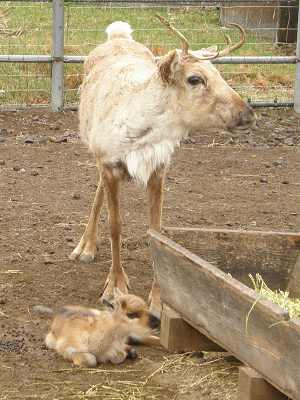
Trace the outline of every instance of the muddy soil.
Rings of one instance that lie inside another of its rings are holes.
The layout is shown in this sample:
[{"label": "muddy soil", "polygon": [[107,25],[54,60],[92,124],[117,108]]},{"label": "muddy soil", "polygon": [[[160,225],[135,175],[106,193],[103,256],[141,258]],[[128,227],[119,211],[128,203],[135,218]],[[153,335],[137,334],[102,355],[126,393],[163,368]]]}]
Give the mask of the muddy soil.
[{"label": "muddy soil", "polygon": [[[39,304],[55,306],[77,303],[96,307],[110,264],[110,247],[107,232],[107,212],[103,210],[100,221],[99,252],[95,261],[89,265],[68,260],[68,256],[80,238],[87,220],[97,181],[97,174],[92,157],[79,140],[77,114],[71,111],[59,114],[39,110],[35,111],[0,113],[0,389],[0,399],[63,399],[67,398],[132,399],[235,399],[237,384],[237,367],[221,355],[207,353],[204,358],[171,356],[162,349],[140,347],[138,359],[117,367],[101,366],[95,371],[76,369],[43,346],[48,323],[32,314],[32,305]],[[263,110],[258,112],[258,126],[256,130],[237,135],[219,131],[208,135],[197,134],[185,141],[174,157],[166,178],[163,222],[164,226],[186,226],[300,231],[300,177],[300,120],[292,110]],[[147,299],[152,280],[151,257],[146,237],[148,215],[144,190],[125,182],[122,189],[123,238],[122,251],[123,264],[130,278],[131,290]]]}]

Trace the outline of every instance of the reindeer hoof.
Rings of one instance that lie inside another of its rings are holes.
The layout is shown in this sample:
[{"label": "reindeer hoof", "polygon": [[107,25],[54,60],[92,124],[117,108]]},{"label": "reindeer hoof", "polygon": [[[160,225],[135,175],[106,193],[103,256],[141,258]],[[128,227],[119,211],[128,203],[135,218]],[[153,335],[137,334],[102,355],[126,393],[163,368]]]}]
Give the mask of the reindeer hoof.
[{"label": "reindeer hoof", "polygon": [[69,255],[68,259],[73,261],[77,259],[79,255],[80,254],[78,254],[74,251]]},{"label": "reindeer hoof", "polygon": [[79,259],[81,262],[86,263],[91,263],[93,260],[94,262],[95,256],[92,254],[87,254],[78,252],[76,248],[69,256],[69,259],[73,261]]},{"label": "reindeer hoof", "polygon": [[115,288],[118,288],[121,293],[126,294],[128,293],[128,287],[125,282],[125,284],[114,286],[112,282],[107,282],[104,288],[104,292],[101,295],[100,300],[102,304],[107,305],[111,303],[112,299],[114,299],[114,296]]},{"label": "reindeer hoof", "polygon": [[101,300],[102,302],[106,300],[110,301],[114,296],[115,288],[120,289],[118,290],[124,294],[128,294],[129,284],[129,280],[126,274],[122,269],[121,273],[119,275],[118,274],[116,280],[114,274],[110,272],[106,280],[104,287],[104,291],[102,295],[101,296]]},{"label": "reindeer hoof", "polygon": [[82,238],[80,242],[69,256],[69,259],[75,261],[73,260],[79,259],[81,262],[88,263],[92,262],[94,260],[96,252],[96,244],[93,243],[95,242],[88,241],[83,238]]},{"label": "reindeer hoof", "polygon": [[88,263],[90,263],[94,261],[95,257],[94,255],[88,254],[81,254],[79,258],[81,262]]}]

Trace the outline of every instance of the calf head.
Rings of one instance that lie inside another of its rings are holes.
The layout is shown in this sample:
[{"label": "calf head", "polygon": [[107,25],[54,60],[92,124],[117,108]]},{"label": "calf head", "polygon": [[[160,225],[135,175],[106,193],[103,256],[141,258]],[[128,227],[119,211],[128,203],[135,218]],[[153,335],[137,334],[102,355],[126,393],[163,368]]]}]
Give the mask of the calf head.
[{"label": "calf head", "polygon": [[141,298],[135,295],[131,294],[125,294],[120,291],[117,287],[114,291],[114,295],[113,299],[109,303],[106,299],[105,304],[112,308],[114,312],[127,317],[131,322],[132,326],[137,328],[137,332],[143,332],[145,329],[145,333],[150,331],[159,327],[159,320],[152,315],[149,311],[149,309],[145,301]]}]

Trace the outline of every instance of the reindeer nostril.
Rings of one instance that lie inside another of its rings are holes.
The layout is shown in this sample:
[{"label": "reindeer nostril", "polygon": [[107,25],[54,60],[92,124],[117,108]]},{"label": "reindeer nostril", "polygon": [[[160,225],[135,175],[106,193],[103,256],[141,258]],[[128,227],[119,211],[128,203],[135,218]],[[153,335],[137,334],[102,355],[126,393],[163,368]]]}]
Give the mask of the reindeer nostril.
[{"label": "reindeer nostril", "polygon": [[160,327],[160,319],[155,316],[156,315],[150,314],[149,317],[149,324],[152,329],[156,329]]}]

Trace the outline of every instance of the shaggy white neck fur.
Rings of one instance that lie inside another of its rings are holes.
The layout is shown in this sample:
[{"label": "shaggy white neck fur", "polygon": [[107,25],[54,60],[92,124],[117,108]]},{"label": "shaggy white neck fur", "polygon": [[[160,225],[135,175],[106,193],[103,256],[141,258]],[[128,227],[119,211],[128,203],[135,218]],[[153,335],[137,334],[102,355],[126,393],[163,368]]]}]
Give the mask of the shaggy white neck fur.
[{"label": "shaggy white neck fur", "polygon": [[125,155],[124,159],[122,161],[126,164],[128,172],[138,183],[146,186],[149,179],[152,173],[161,166],[163,165],[167,166],[170,162],[170,159],[173,152],[176,144],[179,145],[179,143],[174,143],[165,139],[163,142],[155,144],[150,143],[145,145],[142,149],[132,151]]}]

